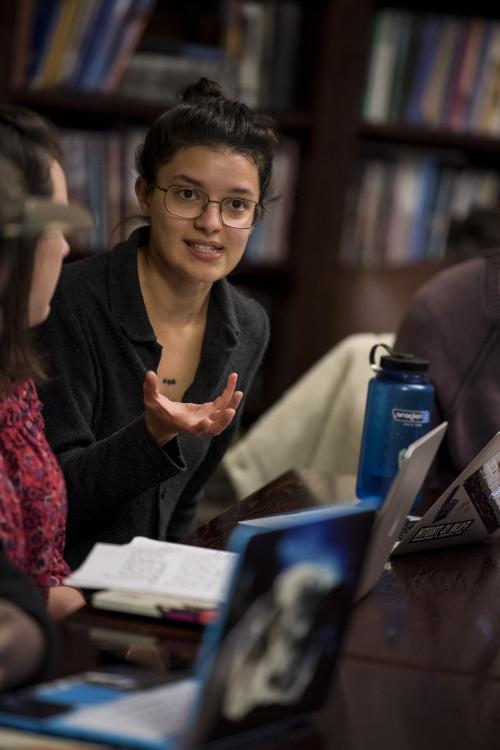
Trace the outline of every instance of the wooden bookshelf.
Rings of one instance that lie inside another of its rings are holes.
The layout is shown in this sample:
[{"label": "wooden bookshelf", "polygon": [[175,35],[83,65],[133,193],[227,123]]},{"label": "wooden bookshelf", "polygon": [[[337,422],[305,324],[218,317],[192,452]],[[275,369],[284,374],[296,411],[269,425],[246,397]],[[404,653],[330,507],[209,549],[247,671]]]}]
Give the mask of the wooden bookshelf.
[{"label": "wooden bookshelf", "polygon": [[[499,163],[500,138],[397,124],[371,124],[362,121],[361,114],[375,13],[385,7],[420,12],[449,12],[447,3],[401,0],[392,3],[373,0],[320,0],[314,3],[303,3],[303,19],[297,51],[298,66],[294,86],[293,105],[285,110],[271,111],[285,132],[300,141],[301,159],[290,231],[290,245],[287,261],[277,267],[243,265],[234,275],[235,282],[267,297],[271,306],[272,340],[264,365],[260,401],[251,413],[256,416],[275,401],[307,368],[344,336],[357,331],[380,329],[394,330],[417,287],[443,266],[439,263],[367,272],[339,268],[339,256],[345,212],[346,195],[360,160],[368,149],[416,148],[422,153],[436,149],[461,152],[470,161]],[[26,105],[46,115],[63,127],[91,129],[147,125],[170,103],[150,103],[134,99],[66,91],[33,91],[24,86],[20,74],[27,57],[21,43],[26,37],[26,22],[34,0],[20,0],[16,3],[0,3],[0,43],[10,66],[7,79],[0,82],[1,99]],[[456,14],[498,18],[500,14],[497,3],[461,1],[452,8]],[[170,3],[159,0],[163,12]]]}]

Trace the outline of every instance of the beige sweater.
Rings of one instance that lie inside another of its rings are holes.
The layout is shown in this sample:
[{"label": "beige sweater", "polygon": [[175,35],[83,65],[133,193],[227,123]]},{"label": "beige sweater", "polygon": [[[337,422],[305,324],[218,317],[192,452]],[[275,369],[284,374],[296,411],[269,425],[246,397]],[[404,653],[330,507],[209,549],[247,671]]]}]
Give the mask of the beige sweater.
[{"label": "beige sweater", "polygon": [[369,364],[369,350],[376,343],[382,342],[392,345],[394,334],[361,333],[352,335],[343,340],[322,358],[290,388],[274,406],[264,414],[248,432],[226,454],[223,465],[233,484],[239,500],[291,468],[325,470],[340,474],[355,474],[357,469],[368,381],[372,373]]}]

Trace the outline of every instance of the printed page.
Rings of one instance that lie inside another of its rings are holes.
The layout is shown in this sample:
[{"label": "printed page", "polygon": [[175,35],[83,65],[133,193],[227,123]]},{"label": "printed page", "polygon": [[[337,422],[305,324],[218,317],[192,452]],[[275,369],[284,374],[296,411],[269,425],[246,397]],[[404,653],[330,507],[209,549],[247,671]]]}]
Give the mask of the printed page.
[{"label": "printed page", "polygon": [[128,545],[117,545],[100,543],[96,544],[82,565],[65,580],[67,584],[84,588],[147,592],[214,605],[223,601],[232,571],[237,558],[235,553],[153,540],[136,536]]}]

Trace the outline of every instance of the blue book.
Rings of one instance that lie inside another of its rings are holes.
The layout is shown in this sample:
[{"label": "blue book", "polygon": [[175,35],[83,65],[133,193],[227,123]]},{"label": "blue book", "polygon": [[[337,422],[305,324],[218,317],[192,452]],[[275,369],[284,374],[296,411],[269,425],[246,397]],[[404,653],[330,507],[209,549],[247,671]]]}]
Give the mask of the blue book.
[{"label": "blue book", "polygon": [[108,15],[111,13],[113,4],[107,0],[100,0],[96,5],[89,21],[87,29],[81,44],[76,65],[68,84],[71,88],[80,89],[87,69],[96,48],[102,38],[103,25]]},{"label": "blue book", "polygon": [[87,91],[98,90],[104,79],[105,72],[108,66],[108,62],[111,52],[115,47],[115,40],[121,37],[121,30],[134,3],[133,0],[114,0],[114,2],[104,3],[102,12],[99,18],[99,31],[94,37],[94,43],[89,52],[87,64],[83,67],[80,87]]},{"label": "blue book", "polygon": [[436,59],[440,38],[440,34],[442,22],[442,17],[435,15],[431,15],[426,18],[422,31],[421,44],[413,81],[405,119],[410,123],[414,125],[421,125],[423,121],[423,117],[421,108]]},{"label": "blue book", "polygon": [[30,56],[28,64],[27,77],[29,85],[42,70],[45,58],[49,50],[53,34],[59,15],[62,3],[62,0],[46,0],[37,3],[33,22],[30,46]]},{"label": "blue book", "polygon": [[408,262],[423,260],[426,256],[427,245],[432,226],[432,218],[439,181],[439,167],[434,159],[425,159],[421,165],[419,171],[416,209],[411,224],[408,249]]}]

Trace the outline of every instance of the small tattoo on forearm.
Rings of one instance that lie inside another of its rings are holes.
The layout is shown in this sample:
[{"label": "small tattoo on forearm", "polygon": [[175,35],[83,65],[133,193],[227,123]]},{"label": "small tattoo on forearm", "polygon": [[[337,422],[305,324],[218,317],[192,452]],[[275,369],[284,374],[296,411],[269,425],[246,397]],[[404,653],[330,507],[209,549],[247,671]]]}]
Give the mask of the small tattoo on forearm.
[{"label": "small tattoo on forearm", "polygon": [[164,377],[162,381],[164,384],[171,385],[175,385],[176,383],[176,379],[174,378],[168,378]]}]

